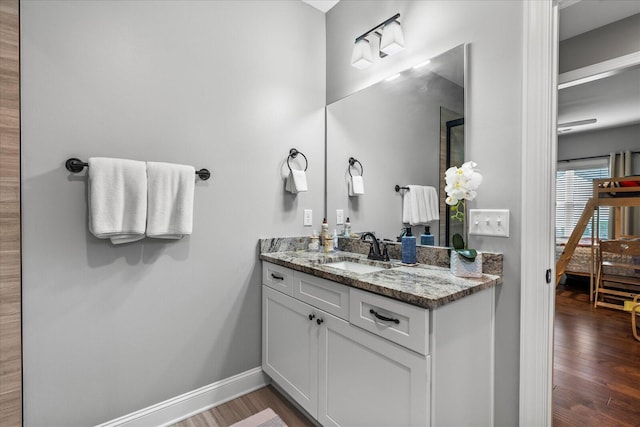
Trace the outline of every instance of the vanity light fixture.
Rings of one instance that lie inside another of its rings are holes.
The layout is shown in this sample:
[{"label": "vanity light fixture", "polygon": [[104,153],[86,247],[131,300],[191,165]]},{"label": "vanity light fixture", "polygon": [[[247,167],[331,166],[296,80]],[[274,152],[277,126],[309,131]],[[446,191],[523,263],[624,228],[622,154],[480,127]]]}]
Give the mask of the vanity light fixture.
[{"label": "vanity light fixture", "polygon": [[356,42],[352,54],[351,63],[355,68],[362,69],[366,68],[372,64],[373,60],[371,48],[369,41],[366,39],[362,39]]},{"label": "vanity light fixture", "polygon": [[356,38],[351,60],[352,66],[361,69],[368,67],[373,61],[371,47],[367,37],[374,33],[380,40],[379,47],[379,56],[383,58],[404,49],[405,45],[403,33],[400,24],[397,20],[401,15],[398,13]]}]

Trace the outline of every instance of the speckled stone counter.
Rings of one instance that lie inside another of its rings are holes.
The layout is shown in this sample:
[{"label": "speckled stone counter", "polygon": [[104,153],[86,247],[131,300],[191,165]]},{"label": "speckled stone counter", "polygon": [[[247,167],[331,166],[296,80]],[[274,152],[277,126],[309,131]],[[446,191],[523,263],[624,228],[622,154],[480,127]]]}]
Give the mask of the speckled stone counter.
[{"label": "speckled stone counter", "polygon": [[[306,238],[292,238],[288,239],[261,239],[260,244],[260,259],[269,262],[349,286],[369,291],[428,309],[432,309],[454,301],[481,290],[501,284],[502,280],[500,276],[484,274],[481,278],[461,278],[452,275],[448,268],[422,264],[407,266],[398,261],[384,262],[369,261],[365,255],[351,252],[338,251],[327,254],[320,252],[312,252],[305,250]],[[352,260],[357,262],[386,268],[382,270],[370,273],[355,273],[327,266],[327,263]]]}]

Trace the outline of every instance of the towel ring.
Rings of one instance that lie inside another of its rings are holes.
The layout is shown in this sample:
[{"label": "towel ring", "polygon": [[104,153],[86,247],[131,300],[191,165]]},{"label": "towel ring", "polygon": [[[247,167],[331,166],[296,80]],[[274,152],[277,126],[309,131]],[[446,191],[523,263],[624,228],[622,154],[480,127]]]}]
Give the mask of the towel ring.
[{"label": "towel ring", "polygon": [[353,176],[351,173],[351,167],[355,167],[355,163],[358,163],[360,167],[361,171],[360,176],[363,176],[363,166],[360,161],[359,161],[353,157],[350,157],[348,161],[349,163],[349,169],[348,167],[349,174],[352,178]]},{"label": "towel ring", "polygon": [[291,148],[289,152],[289,156],[287,158],[287,165],[290,171],[292,171],[289,161],[290,158],[296,158],[298,154],[302,155],[304,157],[305,161],[305,166],[304,171],[306,171],[308,167],[308,161],[305,155],[301,152],[294,148]]},{"label": "towel ring", "polygon": [[[89,164],[80,160],[76,158],[69,158],[65,163],[65,167],[68,171],[73,173],[77,173],[81,172],[84,168],[89,166]],[[194,172],[202,180],[208,180],[211,176],[211,172],[207,169],[203,168]]]}]

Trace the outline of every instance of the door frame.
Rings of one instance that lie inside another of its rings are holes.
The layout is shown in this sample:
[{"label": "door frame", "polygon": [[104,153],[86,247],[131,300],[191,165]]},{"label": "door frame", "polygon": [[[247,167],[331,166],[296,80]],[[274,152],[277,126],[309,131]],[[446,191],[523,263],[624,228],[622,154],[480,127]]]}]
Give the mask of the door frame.
[{"label": "door frame", "polygon": [[521,167],[522,171],[521,302],[520,337],[519,426],[552,426],[553,334],[555,298],[554,213],[555,176],[557,149],[558,16],[558,6],[556,1],[523,1],[523,55]]}]

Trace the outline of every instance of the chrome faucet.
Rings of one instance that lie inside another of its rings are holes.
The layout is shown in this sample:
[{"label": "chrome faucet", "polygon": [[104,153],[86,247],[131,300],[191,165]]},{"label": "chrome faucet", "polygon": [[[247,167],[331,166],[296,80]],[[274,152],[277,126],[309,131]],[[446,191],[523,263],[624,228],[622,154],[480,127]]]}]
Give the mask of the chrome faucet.
[{"label": "chrome faucet", "polygon": [[[382,261],[390,261],[389,257],[386,244],[382,253],[381,253],[380,249],[380,245],[378,240],[375,235],[371,232],[366,232],[362,234],[361,239],[363,241],[368,241],[370,244],[370,251],[369,249],[368,259]],[[371,240],[367,240],[367,236],[371,238]]]}]

